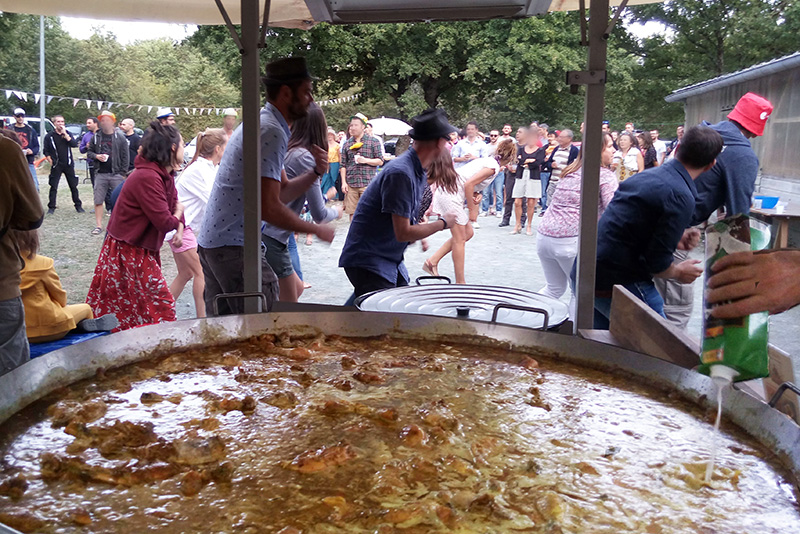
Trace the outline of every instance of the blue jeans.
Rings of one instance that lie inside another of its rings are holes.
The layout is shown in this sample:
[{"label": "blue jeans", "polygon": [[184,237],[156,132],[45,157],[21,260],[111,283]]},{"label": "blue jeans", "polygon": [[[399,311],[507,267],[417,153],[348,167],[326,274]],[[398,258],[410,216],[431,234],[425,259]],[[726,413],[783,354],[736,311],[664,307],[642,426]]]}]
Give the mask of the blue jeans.
[{"label": "blue jeans", "polygon": [[36,169],[34,164],[28,164],[31,175],[31,176],[36,187],[36,190],[39,191],[39,184]]},{"label": "blue jeans", "polygon": [[497,212],[501,212],[503,208],[503,192],[505,180],[505,171],[500,171],[492,182],[483,192],[483,198],[481,204],[481,212],[488,212],[492,204],[492,195],[494,192],[494,199],[495,209]]},{"label": "blue jeans", "polygon": [[548,201],[547,194],[547,190],[549,183],[549,181],[551,174],[550,172],[542,172],[540,175],[542,186],[542,196],[540,200],[541,205],[543,209],[546,209]]},{"label": "blue jeans", "polygon": [[294,235],[292,232],[287,243],[287,248],[289,252],[293,269],[300,279],[303,280],[303,274],[300,266],[300,262],[297,245]]},{"label": "blue jeans", "polygon": [[[629,284],[622,284],[625,288],[642,301],[662,317],[666,318],[664,311],[664,302],[653,281],[641,282]],[[594,300],[594,329],[603,330],[609,330],[612,298],[596,296]],[[576,282],[577,260],[573,266],[570,275],[570,286],[574,294],[576,294]]]}]

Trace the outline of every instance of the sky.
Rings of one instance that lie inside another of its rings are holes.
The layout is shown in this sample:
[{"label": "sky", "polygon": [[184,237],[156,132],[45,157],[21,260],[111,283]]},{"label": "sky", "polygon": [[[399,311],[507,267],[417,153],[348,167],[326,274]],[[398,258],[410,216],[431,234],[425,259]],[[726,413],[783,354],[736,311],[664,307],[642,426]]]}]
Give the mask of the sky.
[{"label": "sky", "polygon": [[[198,27],[194,25],[186,25],[162,23],[141,22],[104,21],[92,19],[68,17],[61,17],[62,27],[72,36],[76,38],[86,38],[92,33],[94,28],[113,33],[119,42],[126,44],[139,40],[145,40],[165,37],[176,41],[180,41],[194,33]],[[638,24],[628,25],[629,29],[638,37],[642,38],[657,33],[664,33],[664,28],[661,24],[649,21],[646,25]]]},{"label": "sky", "polygon": [[187,25],[163,23],[119,21],[107,21],[92,19],[68,17],[61,17],[62,26],[72,37],[84,39],[89,36],[95,28],[114,34],[119,42],[126,44],[139,40],[147,40],[165,37],[176,41],[180,41],[194,33],[198,27],[194,25]]}]

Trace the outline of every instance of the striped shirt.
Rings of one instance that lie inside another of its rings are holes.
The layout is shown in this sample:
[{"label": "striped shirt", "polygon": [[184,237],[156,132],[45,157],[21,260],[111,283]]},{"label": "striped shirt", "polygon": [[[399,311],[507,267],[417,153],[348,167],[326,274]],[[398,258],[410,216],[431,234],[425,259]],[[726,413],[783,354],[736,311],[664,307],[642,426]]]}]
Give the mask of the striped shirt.
[{"label": "striped shirt", "polygon": [[565,147],[567,148],[558,147],[553,156],[553,162],[557,164],[552,170],[552,173],[550,178],[550,182],[557,182],[560,178],[562,171],[568,164],[570,152],[570,146]]}]

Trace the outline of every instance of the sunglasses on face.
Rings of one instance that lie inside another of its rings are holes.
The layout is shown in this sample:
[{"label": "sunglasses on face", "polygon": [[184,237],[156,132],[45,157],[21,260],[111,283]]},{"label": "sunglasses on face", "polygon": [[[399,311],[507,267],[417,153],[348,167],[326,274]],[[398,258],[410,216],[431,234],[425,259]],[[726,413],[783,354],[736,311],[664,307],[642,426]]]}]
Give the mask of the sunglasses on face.
[{"label": "sunglasses on face", "polygon": [[493,138],[495,138],[499,136],[497,135],[492,134],[492,135],[489,136]]}]

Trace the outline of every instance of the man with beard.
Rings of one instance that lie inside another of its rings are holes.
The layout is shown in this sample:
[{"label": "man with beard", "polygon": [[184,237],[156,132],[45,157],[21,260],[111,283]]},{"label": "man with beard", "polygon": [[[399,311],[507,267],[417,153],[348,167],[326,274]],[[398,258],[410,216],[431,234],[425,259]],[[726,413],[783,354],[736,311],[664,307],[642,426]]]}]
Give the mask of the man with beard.
[{"label": "man with beard", "polygon": [[[327,224],[315,224],[302,220],[284,204],[306,192],[328,168],[328,153],[323,147],[312,147],[316,168],[289,181],[283,168],[292,121],[304,117],[312,100],[312,80],[303,57],[278,59],[266,66],[266,75],[263,79],[266,89],[267,102],[260,114],[261,163],[260,168],[262,190],[261,207],[263,220],[274,226],[299,233],[315,234],[325,242],[332,242],[335,228]],[[244,288],[243,269],[244,240],[243,127],[239,124],[228,142],[208,201],[202,226],[197,234],[198,250],[205,279],[204,299],[210,316],[214,313],[214,299],[218,294],[242,292]],[[262,254],[262,290],[267,300],[267,312],[271,309],[279,294],[277,277]],[[219,314],[243,313],[242,299],[220,301]]]}]

